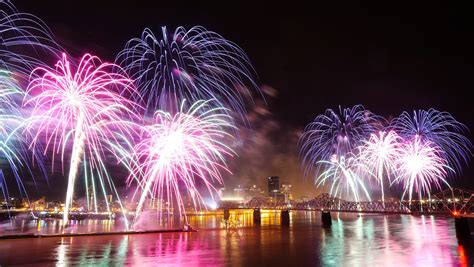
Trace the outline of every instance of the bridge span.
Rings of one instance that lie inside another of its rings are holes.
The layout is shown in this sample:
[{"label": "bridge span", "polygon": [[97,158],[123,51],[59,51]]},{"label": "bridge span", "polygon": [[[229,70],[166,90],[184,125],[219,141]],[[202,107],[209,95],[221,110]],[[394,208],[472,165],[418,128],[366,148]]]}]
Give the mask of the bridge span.
[{"label": "bridge span", "polygon": [[289,225],[289,211],[294,210],[321,211],[321,219],[324,226],[328,226],[332,224],[330,212],[376,213],[385,214],[437,214],[452,215],[455,219],[456,229],[460,232],[462,236],[470,236],[469,222],[469,218],[474,218],[474,191],[472,191],[456,188],[449,188],[432,195],[427,199],[407,201],[409,200],[396,200],[390,199],[384,202],[380,201],[347,201],[324,193],[306,202],[291,202],[278,201],[270,197],[255,197],[246,203],[224,202],[220,203],[220,208],[224,210],[224,218],[226,221],[229,217],[229,210],[234,209],[254,209],[253,219],[256,224],[260,223],[260,209],[281,210],[281,221],[282,225]]},{"label": "bridge span", "polygon": [[341,212],[372,213],[401,214],[441,214],[464,215],[469,216],[474,214],[474,192],[467,190],[456,188],[448,188],[436,194],[432,195],[430,199],[416,200],[409,201],[407,200],[396,200],[390,199],[384,202],[380,201],[347,201],[324,193],[306,202],[299,202],[289,201],[291,202],[278,201],[270,197],[255,197],[246,203],[226,202],[221,203],[220,208],[225,209],[261,209],[284,210],[311,210]]}]

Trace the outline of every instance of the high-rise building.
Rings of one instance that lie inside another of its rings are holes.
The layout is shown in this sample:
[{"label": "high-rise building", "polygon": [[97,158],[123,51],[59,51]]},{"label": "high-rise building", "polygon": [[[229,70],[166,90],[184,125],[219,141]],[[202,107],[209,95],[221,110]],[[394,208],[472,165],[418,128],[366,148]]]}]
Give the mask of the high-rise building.
[{"label": "high-rise building", "polygon": [[288,203],[292,198],[292,185],[289,183],[282,183],[280,192],[284,195],[285,201],[285,203]]},{"label": "high-rise building", "polygon": [[268,178],[268,192],[269,196],[273,196],[274,194],[279,192],[279,177],[277,176],[271,176],[269,177]]}]

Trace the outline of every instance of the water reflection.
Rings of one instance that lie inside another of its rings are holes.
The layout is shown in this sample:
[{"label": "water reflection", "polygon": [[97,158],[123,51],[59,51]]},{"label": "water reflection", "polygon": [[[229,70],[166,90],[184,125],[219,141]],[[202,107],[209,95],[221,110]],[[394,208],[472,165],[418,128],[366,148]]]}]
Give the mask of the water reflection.
[{"label": "water reflection", "polygon": [[[241,227],[225,230],[221,224],[223,214],[206,214],[196,215],[189,218],[191,224],[201,230],[193,233],[171,233],[136,235],[95,236],[55,238],[0,240],[0,265],[37,263],[54,264],[59,266],[82,265],[130,265],[145,266],[149,265],[202,266],[230,265],[241,266],[309,266],[313,265],[346,266],[473,266],[472,243],[459,245],[456,239],[453,219],[448,217],[393,215],[389,216],[362,216],[355,214],[333,214],[333,225],[329,228],[321,228],[320,213],[303,211],[291,213],[290,227],[280,227],[280,212],[270,211],[262,211],[261,226],[253,225],[252,211],[232,211],[231,219],[240,221]],[[26,222],[14,222],[15,227],[28,230],[34,229],[41,232],[52,232],[63,229],[59,222]],[[121,224],[116,221],[81,221],[76,223],[73,229],[104,229],[113,230]]]},{"label": "water reflection", "polygon": [[360,216],[355,221],[339,219],[328,229],[322,232],[321,237],[323,242],[320,251],[323,263],[328,265],[347,266],[365,266],[369,265],[380,266],[448,266],[466,265],[473,256],[465,252],[465,247],[457,244],[454,229],[454,223],[450,217],[436,218],[432,216]]},{"label": "water reflection", "polygon": [[66,258],[67,250],[67,244],[64,243],[64,238],[61,238],[61,241],[59,245],[57,246],[56,251],[57,265],[60,266],[67,266]]}]

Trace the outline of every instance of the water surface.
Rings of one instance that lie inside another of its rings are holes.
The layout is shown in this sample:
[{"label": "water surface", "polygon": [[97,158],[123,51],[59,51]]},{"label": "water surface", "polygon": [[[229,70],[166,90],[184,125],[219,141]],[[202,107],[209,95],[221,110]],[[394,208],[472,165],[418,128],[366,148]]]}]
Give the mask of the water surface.
[{"label": "water surface", "polygon": [[[222,215],[190,216],[189,221],[200,231],[192,233],[168,233],[133,235],[87,236],[79,237],[22,239],[0,240],[0,265],[18,264],[45,265],[85,265],[185,266],[377,266],[474,266],[474,246],[473,241],[460,245],[456,237],[453,218],[449,217],[428,216],[392,215],[383,216],[373,215],[362,216],[355,214],[333,214],[333,225],[329,228],[322,228],[320,220],[320,212],[291,212],[291,225],[288,227],[280,226],[279,212],[263,212],[261,226],[253,225],[251,212],[242,211],[231,215],[232,220],[240,221],[240,227],[228,229],[221,225]],[[64,231],[59,221],[39,221],[23,219],[0,227],[1,234],[9,233],[13,231],[50,233]],[[87,220],[78,222],[67,231],[110,231],[123,229],[123,221],[107,221]],[[144,223],[144,227],[152,227],[152,223]]]}]

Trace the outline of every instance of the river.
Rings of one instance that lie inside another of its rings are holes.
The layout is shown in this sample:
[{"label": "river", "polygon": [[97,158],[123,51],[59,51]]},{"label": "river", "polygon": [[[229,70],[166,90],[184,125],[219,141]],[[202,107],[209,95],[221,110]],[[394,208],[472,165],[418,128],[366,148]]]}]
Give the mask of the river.
[{"label": "river", "polygon": [[[189,216],[189,223],[199,231],[187,233],[182,232],[127,235],[33,238],[0,240],[0,265],[29,264],[36,266],[47,265],[69,266],[73,265],[156,266],[398,266],[474,266],[474,243],[470,241],[459,244],[455,234],[454,223],[452,217],[436,216],[385,215],[332,214],[333,223],[330,228],[322,227],[319,212],[300,211],[291,213],[290,227],[281,226],[278,212],[262,211],[262,222],[260,226],[254,225],[251,212],[246,211],[231,212],[231,221],[238,222],[238,226],[225,229],[221,222],[224,216],[220,213]],[[0,229],[0,234],[4,235],[21,232],[50,233],[69,232],[90,232],[123,230],[124,222],[120,220],[90,220],[76,221],[68,229],[63,229],[60,220],[41,221],[18,217],[15,221],[4,222]],[[139,222],[144,229],[171,228],[178,227],[177,222],[159,226],[153,224],[150,220]]]}]

